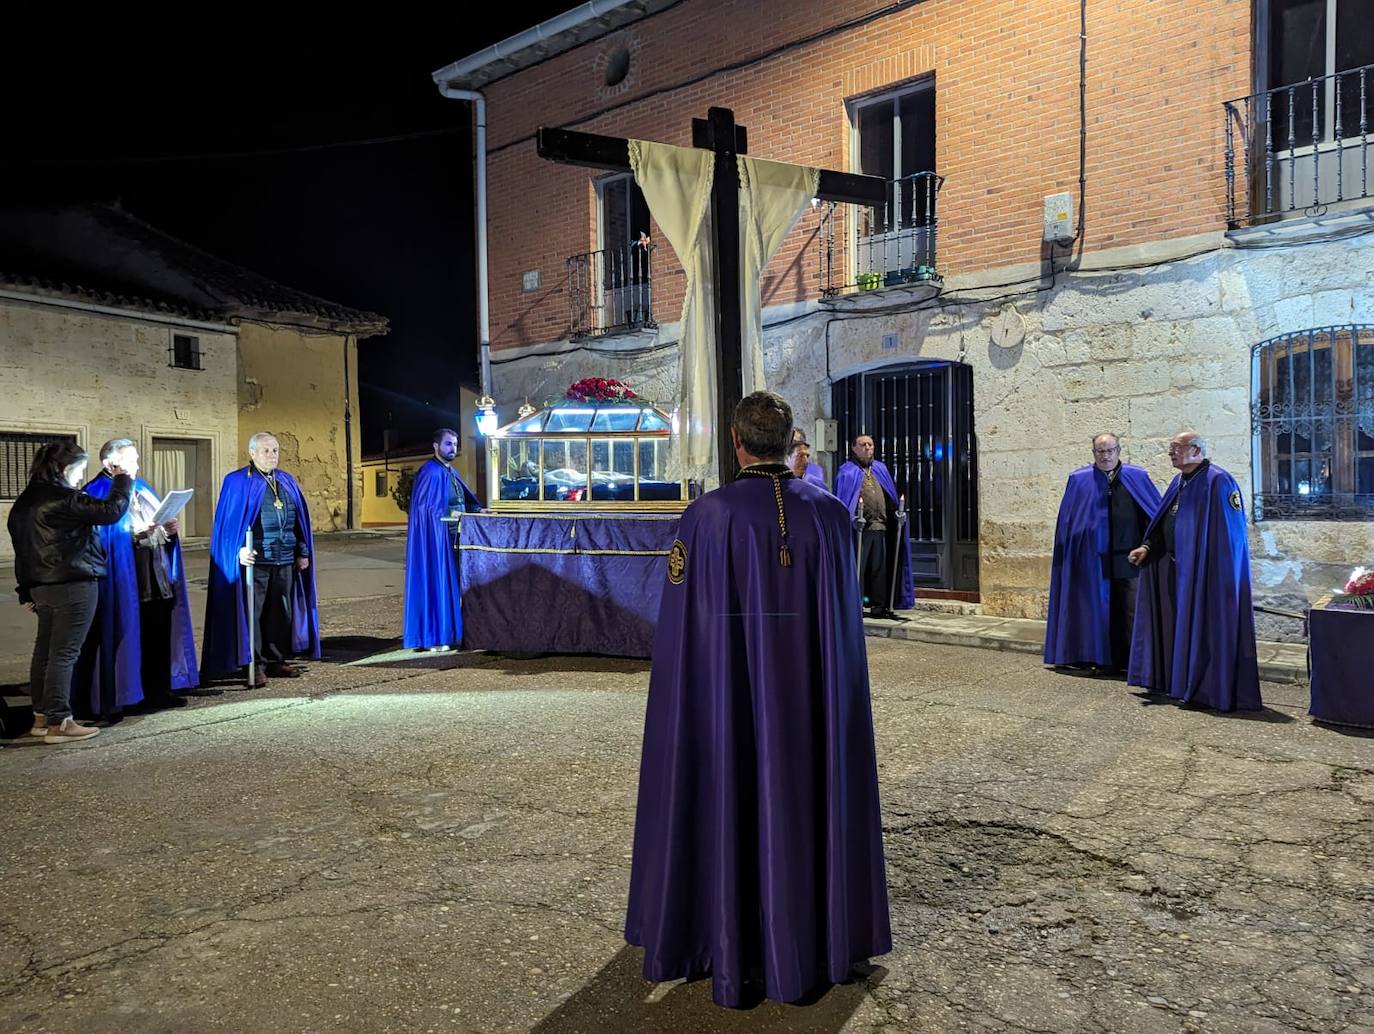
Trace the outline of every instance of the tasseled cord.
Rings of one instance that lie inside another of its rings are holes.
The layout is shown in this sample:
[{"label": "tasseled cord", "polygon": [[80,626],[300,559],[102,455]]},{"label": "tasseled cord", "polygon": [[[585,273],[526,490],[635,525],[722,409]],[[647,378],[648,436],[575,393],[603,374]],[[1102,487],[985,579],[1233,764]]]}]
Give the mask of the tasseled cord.
[{"label": "tasseled cord", "polygon": [[788,542],[788,536],[781,484],[782,478],[778,475],[771,475],[778,512],[778,517],[782,542],[779,551],[780,566],[787,567],[792,566],[792,559]]}]

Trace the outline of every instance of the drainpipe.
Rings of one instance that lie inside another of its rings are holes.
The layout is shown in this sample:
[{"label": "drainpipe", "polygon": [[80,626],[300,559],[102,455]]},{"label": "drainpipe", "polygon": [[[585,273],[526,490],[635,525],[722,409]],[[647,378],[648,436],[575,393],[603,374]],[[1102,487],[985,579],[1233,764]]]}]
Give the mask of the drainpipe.
[{"label": "drainpipe", "polygon": [[443,97],[450,99],[468,101],[474,105],[476,128],[476,219],[477,289],[479,309],[480,354],[480,386],[484,400],[491,400],[490,339],[488,284],[487,213],[486,100],[479,91],[458,89],[441,82],[438,89]]},{"label": "drainpipe", "polygon": [[352,449],[352,411],[351,388],[349,365],[349,347],[354,338],[352,334],[345,334],[343,344],[344,400],[344,417],[346,468],[346,529],[355,531],[354,518],[354,463]]}]

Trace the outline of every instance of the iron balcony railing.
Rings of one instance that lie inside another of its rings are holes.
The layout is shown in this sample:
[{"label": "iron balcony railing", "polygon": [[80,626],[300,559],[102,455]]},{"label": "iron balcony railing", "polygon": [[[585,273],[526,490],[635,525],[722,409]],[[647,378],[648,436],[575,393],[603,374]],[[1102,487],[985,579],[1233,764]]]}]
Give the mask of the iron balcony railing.
[{"label": "iron balcony railing", "polygon": [[889,181],[887,201],[881,210],[850,205],[850,226],[839,228],[834,203],[823,205],[817,239],[821,250],[820,263],[821,294],[826,297],[903,285],[942,283],[937,268],[938,195],[945,178],[928,171]]},{"label": "iron balcony railing", "polygon": [[1317,213],[1328,204],[1374,196],[1374,181],[1371,177],[1370,135],[1374,128],[1374,63],[1225,102],[1225,168],[1228,224],[1231,228],[1264,221],[1291,212]]},{"label": "iron balcony railing", "polygon": [[651,258],[654,246],[646,237],[616,248],[608,248],[571,256],[566,260],[570,305],[570,334],[574,339],[656,328],[652,307],[652,271]]}]

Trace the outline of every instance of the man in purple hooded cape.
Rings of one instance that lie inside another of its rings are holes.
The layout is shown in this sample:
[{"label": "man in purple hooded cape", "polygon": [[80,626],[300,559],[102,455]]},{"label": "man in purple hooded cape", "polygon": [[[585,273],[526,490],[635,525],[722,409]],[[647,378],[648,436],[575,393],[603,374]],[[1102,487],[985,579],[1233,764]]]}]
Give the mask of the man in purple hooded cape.
[{"label": "man in purple hooded cape", "polygon": [[176,521],[165,527],[150,525],[160,500],[150,484],[137,477],[139,458],[135,442],[124,437],[107,442],[99,452],[103,469],[83,490],[94,498],[107,499],[113,484],[112,467],[136,477],[129,507],[118,523],[97,528],[107,557],[106,575],[99,581],[99,601],[96,615],[74,680],[73,707],[84,717],[108,717],[132,706],[173,707],[185,704],[180,694],[199,685],[194,636]]},{"label": "man in purple hooded cape", "polygon": [[458,436],[451,428],[438,428],[433,435],[434,456],[419,467],[414,480],[409,504],[405,583],[403,644],[410,649],[442,649],[460,646],[462,639],[461,599],[457,559],[454,549],[454,530],[458,526],[443,519],[462,512],[481,509],[477,498],[450,465],[457,454]]},{"label": "man in purple hooded cape", "polygon": [[1128,559],[1130,551],[1143,541],[1145,530],[1159,508],[1159,494],[1145,469],[1121,462],[1119,438],[1104,432],[1093,439],[1094,464],[1071,473],[1061,504],[1055,533],[1044,658],[1046,665],[1081,666],[1122,673],[1128,667],[1135,608],[1138,570]]},{"label": "man in purple hooded cape", "polygon": [[888,467],[874,457],[874,441],[871,435],[860,432],[851,442],[852,459],[841,465],[836,475],[834,493],[852,515],[862,520],[859,572],[872,617],[893,617],[891,606],[910,610],[915,604],[909,533],[897,516],[900,498]]},{"label": "man in purple hooded cape", "polygon": [[[287,662],[292,654],[320,658],[320,637],[313,561],[314,549],[308,505],[295,479],[278,468],[280,447],[276,437],[262,431],[249,439],[250,464],[225,475],[215,513],[210,544],[210,573],[202,656],[203,672],[218,676],[232,673],[249,664],[249,619],[257,619],[253,642],[257,652],[256,685],[265,685],[267,675],[296,678],[304,670]],[[249,615],[242,572],[245,563],[253,569],[255,615]],[[253,553],[245,550],[245,532],[253,528]]]},{"label": "man in purple hooded cape", "polygon": [[798,439],[795,434],[785,460],[786,465],[794,477],[821,488],[829,492],[823,473],[819,467],[810,461],[810,445],[803,439]]},{"label": "man in purple hooded cape", "polygon": [[626,928],[626,940],[645,949],[644,976],[652,982],[711,975],[715,1002],[730,1007],[754,1005],[761,997],[792,1002],[849,979],[854,966],[892,949],[869,688],[850,517],[834,497],[793,477],[783,463],[792,416],[785,400],[759,391],[739,402],[731,429],[742,473],[735,482],[703,495],[685,510],[670,556],[656,632],[644,738]]},{"label": "man in purple hooded cape", "polygon": [[1206,444],[1195,431],[1183,431],[1171,440],[1168,454],[1179,473],[1170,484],[1142,544],[1129,555],[1142,569],[1127,684],[1165,693],[1181,703],[1223,711],[1262,709],[1257,664],[1247,527],[1239,485],[1229,473],[1206,459]]},{"label": "man in purple hooded cape", "polygon": [[793,428],[792,440],[786,463],[794,475],[829,492],[829,484],[823,468],[818,464],[810,460],[810,446],[802,428]]}]

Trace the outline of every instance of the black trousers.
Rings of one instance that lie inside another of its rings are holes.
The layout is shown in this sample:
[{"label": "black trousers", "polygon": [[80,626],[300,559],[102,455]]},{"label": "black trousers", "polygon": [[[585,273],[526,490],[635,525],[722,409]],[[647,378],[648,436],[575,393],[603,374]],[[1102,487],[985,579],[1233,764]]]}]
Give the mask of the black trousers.
[{"label": "black trousers", "polygon": [[271,666],[282,664],[294,652],[293,645],[291,599],[293,564],[273,565],[259,561],[253,566],[255,619],[255,653],[257,662]]},{"label": "black trousers", "polygon": [[59,725],[72,714],[70,702],[72,675],[96,612],[99,594],[97,583],[93,580],[50,585],[36,585],[30,590],[38,620],[37,634],[30,670],[30,691],[34,712],[46,714],[50,725]]},{"label": "black trousers", "polygon": [[865,531],[861,532],[859,564],[859,575],[863,592],[869,607],[875,610],[886,610],[889,604],[890,592],[887,557],[887,531]]},{"label": "black trousers", "polygon": [[145,699],[154,700],[169,695],[171,691],[170,657],[171,653],[171,622],[175,600],[158,598],[141,602],[139,610],[140,626],[141,675]]},{"label": "black trousers", "polygon": [[1109,621],[1112,667],[1124,671],[1129,665],[1132,637],[1136,608],[1138,577],[1111,580]]}]

